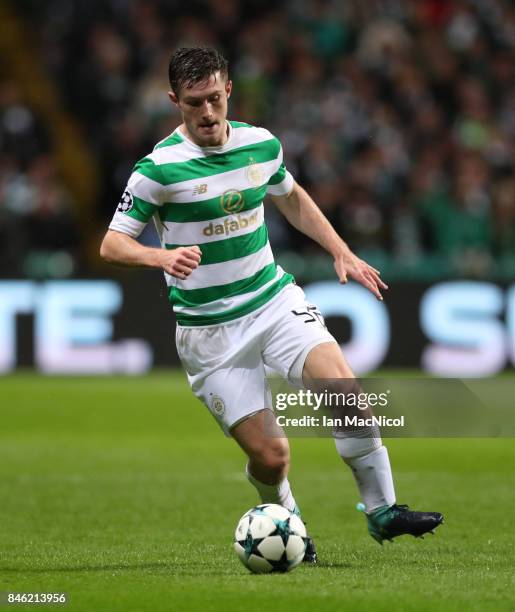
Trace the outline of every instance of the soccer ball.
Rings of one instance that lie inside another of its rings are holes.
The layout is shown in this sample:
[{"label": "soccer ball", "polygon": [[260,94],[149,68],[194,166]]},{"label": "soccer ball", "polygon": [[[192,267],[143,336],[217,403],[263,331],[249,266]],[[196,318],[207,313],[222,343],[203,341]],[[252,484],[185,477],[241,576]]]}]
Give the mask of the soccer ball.
[{"label": "soccer ball", "polygon": [[277,504],[263,504],[255,507],[245,513],[238,523],[235,533],[234,549],[242,563],[251,571],[255,573],[284,572],[291,571],[301,563],[305,553],[307,537],[306,529],[301,519],[286,508]]}]

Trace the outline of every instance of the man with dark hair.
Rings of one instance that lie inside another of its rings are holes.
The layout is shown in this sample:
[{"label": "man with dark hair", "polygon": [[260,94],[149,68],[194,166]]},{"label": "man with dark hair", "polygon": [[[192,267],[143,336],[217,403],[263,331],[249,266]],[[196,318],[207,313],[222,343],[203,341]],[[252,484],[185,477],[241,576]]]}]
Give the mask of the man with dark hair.
[{"label": "man with dark hair", "polygon": [[[169,68],[171,102],[179,108],[183,122],[172,134],[157,144],[152,153],[137,163],[101,247],[101,256],[113,263],[163,269],[177,320],[176,345],[194,394],[207,406],[226,434],[232,436],[248,456],[247,477],[256,488],[263,503],[277,503],[299,513],[287,476],[289,465],[289,445],[285,436],[265,434],[264,422],[270,410],[265,374],[265,364],[293,382],[321,379],[354,379],[354,375],[315,307],[306,303],[303,291],[295,285],[293,277],[275,264],[264,221],[263,200],[268,192],[283,215],[296,228],[314,240],[333,256],[336,274],[343,284],[350,276],[382,300],[381,291],[387,288],[378,271],[352,253],[307,193],[295,181],[284,165],[281,144],[268,130],[225,119],[232,88],[225,59],[213,48],[181,48],[174,53]],[[362,499],[370,533],[379,542],[404,534],[420,535],[437,527],[444,519],[440,513],[414,512],[396,502],[389,459],[378,430],[371,427],[348,436],[344,431],[334,437],[339,454],[352,470]],[[147,248],[134,240],[153,217],[163,248]],[[317,561],[312,541],[306,549],[306,561]],[[309,324],[295,313],[309,311],[317,313]]]},{"label": "man with dark hair", "polygon": [[188,88],[195,84],[206,80],[212,75],[219,74],[224,80],[228,80],[228,63],[221,53],[214,49],[210,48],[180,48],[173,55],[170,61],[168,73],[170,85],[173,92],[178,92],[184,87]]}]

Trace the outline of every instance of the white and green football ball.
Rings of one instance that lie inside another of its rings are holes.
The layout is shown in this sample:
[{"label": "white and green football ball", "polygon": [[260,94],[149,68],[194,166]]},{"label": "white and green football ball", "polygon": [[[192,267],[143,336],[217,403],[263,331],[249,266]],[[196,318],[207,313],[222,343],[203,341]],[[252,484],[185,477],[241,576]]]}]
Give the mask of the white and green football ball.
[{"label": "white and green football ball", "polygon": [[263,504],[255,507],[244,514],[238,523],[235,533],[234,549],[242,563],[251,571],[255,573],[284,572],[291,571],[301,563],[305,555],[307,536],[306,529],[301,519],[286,508],[277,504]]}]

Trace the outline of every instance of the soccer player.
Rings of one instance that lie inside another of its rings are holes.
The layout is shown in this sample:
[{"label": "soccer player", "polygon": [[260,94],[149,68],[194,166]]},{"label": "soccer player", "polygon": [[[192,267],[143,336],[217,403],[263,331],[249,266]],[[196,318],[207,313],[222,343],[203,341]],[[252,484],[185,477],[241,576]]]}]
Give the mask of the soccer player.
[{"label": "soccer player", "polygon": [[[181,112],[183,123],[136,164],[101,247],[101,256],[111,263],[163,269],[168,287],[168,294],[177,318],[176,346],[193,392],[208,408],[226,434],[232,436],[248,456],[247,476],[264,503],[277,503],[299,513],[287,476],[290,458],[287,438],[267,435],[264,425],[271,408],[267,403],[265,364],[290,381],[321,379],[350,379],[354,376],[339,347],[319,317],[307,324],[306,317],[296,316],[310,306],[292,276],[275,264],[264,221],[263,200],[268,193],[288,222],[321,245],[333,258],[337,278],[344,284],[350,276],[382,300],[381,291],[387,289],[377,270],[351,252],[304,189],[297,184],[285,166],[280,142],[266,129],[226,119],[232,87],[227,62],[219,52],[210,48],[178,48],[169,64],[170,100]],[[377,430],[369,428],[347,435],[341,431],[335,438],[337,451],[354,475],[368,522],[369,533],[379,542],[404,534],[421,535],[436,528],[444,518],[437,512],[411,512],[407,506],[397,505],[388,454]],[[148,248],[135,240],[153,218],[163,248]],[[316,562],[315,546],[310,540],[306,553],[306,561]]]}]

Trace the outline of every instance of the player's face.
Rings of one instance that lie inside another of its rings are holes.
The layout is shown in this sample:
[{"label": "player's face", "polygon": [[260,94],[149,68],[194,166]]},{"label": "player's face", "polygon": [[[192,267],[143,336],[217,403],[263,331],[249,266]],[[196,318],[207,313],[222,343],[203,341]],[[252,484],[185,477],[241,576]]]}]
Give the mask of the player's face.
[{"label": "player's face", "polygon": [[224,144],[227,139],[226,124],[227,109],[232,87],[232,82],[216,72],[206,81],[197,83],[190,87],[181,89],[178,95],[169,91],[169,96],[172,101],[180,110],[188,134],[193,141],[200,146],[215,146]]}]

